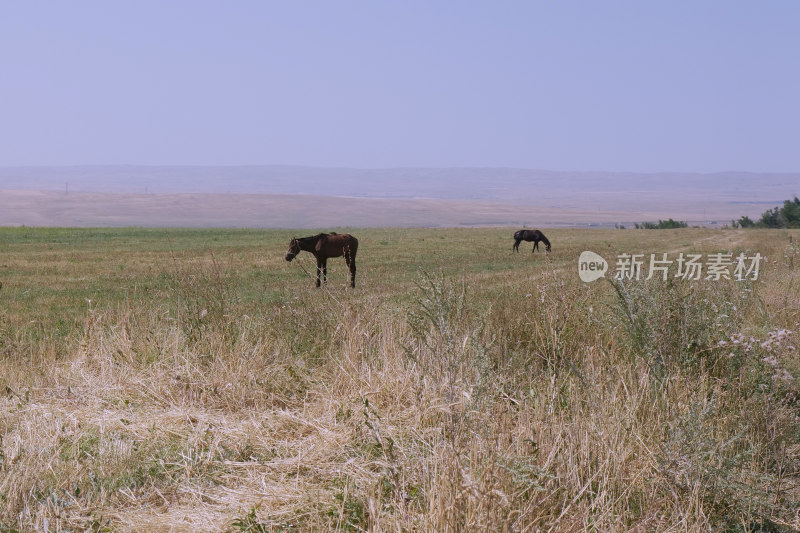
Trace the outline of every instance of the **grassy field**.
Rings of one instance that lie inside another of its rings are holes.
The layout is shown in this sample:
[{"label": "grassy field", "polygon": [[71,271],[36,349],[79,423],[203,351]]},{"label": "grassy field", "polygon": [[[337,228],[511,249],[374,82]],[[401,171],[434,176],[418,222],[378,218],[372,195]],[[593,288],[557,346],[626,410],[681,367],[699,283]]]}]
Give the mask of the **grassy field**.
[{"label": "grassy field", "polygon": [[[313,288],[313,259],[306,252],[289,264],[283,258],[290,238],[311,232],[236,230],[0,228],[0,532],[23,531],[766,531],[800,531],[800,355],[796,349],[800,327],[800,230],[545,230],[554,247],[550,254],[511,251],[513,229],[350,229],[360,240],[356,290],[349,289],[343,260],[330,260],[328,287]],[[756,281],[579,281],[577,259],[583,250],[594,250],[613,264],[621,253],[756,253],[766,256]]]}]

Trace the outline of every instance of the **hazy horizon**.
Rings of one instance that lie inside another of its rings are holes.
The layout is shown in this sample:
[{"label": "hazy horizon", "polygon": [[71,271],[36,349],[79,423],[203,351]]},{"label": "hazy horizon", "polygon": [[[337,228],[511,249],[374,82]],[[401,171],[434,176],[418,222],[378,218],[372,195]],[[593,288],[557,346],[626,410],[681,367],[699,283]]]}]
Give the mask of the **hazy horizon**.
[{"label": "hazy horizon", "polygon": [[248,0],[225,5],[204,1],[114,3],[83,0],[66,4],[9,3],[0,20],[0,58],[3,64],[0,103],[4,126],[0,132],[0,167],[89,165],[204,166],[278,165],[360,169],[411,168],[510,168],[578,172],[799,172],[800,154],[794,145],[800,134],[800,56],[800,32],[796,32],[800,3],[782,0],[767,3],[691,2],[513,2],[500,4],[427,2],[371,3],[357,1],[292,3]]},{"label": "hazy horizon", "polygon": [[555,172],[508,168],[388,169],[349,169],[294,166],[191,167],[177,166],[79,166],[71,167],[0,167],[0,225],[55,226],[143,226],[336,227],[527,225],[570,227],[614,226],[670,218],[684,220],[692,224],[718,226],[745,215],[754,217],[800,193],[800,174],[783,173],[650,173]]},{"label": "hazy horizon", "polygon": [[67,190],[91,192],[182,193],[187,192],[293,194],[309,194],[336,196],[411,197],[517,200],[521,201],[546,199],[553,190],[562,195],[574,189],[584,192],[595,191],[641,193],[674,189],[717,196],[736,192],[756,198],[776,189],[783,195],[800,194],[800,172],[713,172],[709,173],[651,172],[558,171],[507,167],[440,167],[350,168],[295,165],[71,165],[67,166],[0,166],[0,190]]}]

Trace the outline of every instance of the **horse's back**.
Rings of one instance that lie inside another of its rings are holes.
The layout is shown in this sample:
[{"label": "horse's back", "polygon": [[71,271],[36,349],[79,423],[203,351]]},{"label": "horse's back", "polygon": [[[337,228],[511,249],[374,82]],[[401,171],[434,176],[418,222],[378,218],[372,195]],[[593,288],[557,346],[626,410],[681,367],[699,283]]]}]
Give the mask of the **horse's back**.
[{"label": "horse's back", "polygon": [[343,246],[350,244],[354,242],[357,243],[357,239],[349,234],[340,234],[331,232],[331,233],[326,235],[328,241],[339,244]]},{"label": "horse's back", "polygon": [[545,240],[545,238],[542,232],[538,230],[533,230],[524,229],[514,232],[514,240],[523,240],[527,242]]},{"label": "horse's back", "polygon": [[514,239],[518,240],[522,240],[529,241],[534,239],[539,230],[532,230],[522,229],[514,233]]},{"label": "horse's back", "polygon": [[333,232],[327,234],[318,234],[317,251],[322,252],[328,257],[341,257],[346,251],[354,255],[359,243],[356,238],[349,234],[340,234]]}]

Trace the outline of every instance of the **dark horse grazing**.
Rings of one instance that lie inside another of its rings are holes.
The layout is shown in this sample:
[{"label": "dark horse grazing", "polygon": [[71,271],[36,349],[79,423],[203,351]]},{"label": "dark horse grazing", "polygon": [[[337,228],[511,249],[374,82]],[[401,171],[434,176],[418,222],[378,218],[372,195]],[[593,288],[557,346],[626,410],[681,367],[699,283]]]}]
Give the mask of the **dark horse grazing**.
[{"label": "dark horse grazing", "polygon": [[536,250],[540,241],[545,244],[547,253],[551,251],[551,242],[538,230],[527,230],[523,229],[514,233],[515,242],[513,246],[513,250],[518,252],[520,243],[523,240],[527,242],[533,241],[534,245],[532,252]]},{"label": "dark horse grazing", "polygon": [[350,286],[355,288],[356,264],[355,260],[358,247],[358,239],[348,234],[331,233],[322,233],[308,237],[292,239],[285,257],[286,261],[292,261],[302,250],[312,253],[317,261],[317,269],[316,286],[320,287],[322,281],[327,281],[327,259],[331,257],[339,257],[344,256],[345,261],[350,270]]}]

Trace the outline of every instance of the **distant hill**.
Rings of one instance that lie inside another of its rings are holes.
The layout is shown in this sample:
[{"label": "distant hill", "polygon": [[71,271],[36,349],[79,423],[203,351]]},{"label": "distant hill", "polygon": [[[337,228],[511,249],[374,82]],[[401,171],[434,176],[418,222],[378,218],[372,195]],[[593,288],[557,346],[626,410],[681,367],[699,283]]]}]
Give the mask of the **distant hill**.
[{"label": "distant hill", "polygon": [[[238,218],[235,203],[217,196],[267,195],[272,210],[297,203],[288,196],[315,196],[314,205],[325,205],[319,197],[398,200],[383,221],[378,203],[336,203],[376,213],[377,218],[365,219],[345,209],[337,220],[349,220],[368,225],[451,225],[457,220],[459,225],[516,223],[537,219],[536,212],[549,212],[548,219],[563,226],[573,219],[577,225],[592,221],[603,225],[671,218],[701,225],[724,224],[745,215],[752,217],[800,193],[800,173],[762,173],[728,172],[706,174],[674,173],[561,172],[510,168],[418,168],[364,169],[263,166],[198,167],[186,166],[76,166],[68,167],[0,167],[0,224],[28,223],[22,219],[70,225],[103,225],[88,215],[73,224],[49,214],[36,218],[36,210],[56,209],[58,195],[79,195],[97,202],[119,202],[133,194],[137,199],[132,205],[163,205],[165,196],[180,195],[181,204],[196,202],[201,214],[203,202],[234,210],[210,221],[207,225],[249,225],[254,217]],[[2,195],[2,191],[47,191],[48,202],[36,203],[31,195]],[[162,221],[185,226],[181,209],[176,209],[172,220],[167,209],[160,209]],[[126,224],[151,224],[145,209],[140,216],[134,209],[125,219]],[[435,217],[434,206],[457,208],[459,217]],[[186,194],[202,194],[203,201],[187,200]],[[481,205],[480,214],[468,207],[472,203]],[[193,218],[190,225],[203,224],[201,216]],[[427,215],[417,221],[422,205]],[[419,203],[433,199],[445,203]],[[34,210],[29,216],[19,216],[27,210]],[[270,217],[280,219],[280,213],[273,213]]]},{"label": "distant hill", "polygon": [[[698,194],[765,199],[764,194],[791,189],[800,189],[800,173],[762,173],[728,172],[705,174],[671,173],[560,172],[529,169],[499,168],[409,168],[375,169],[323,168],[291,166],[234,166],[224,167],[160,166],[74,166],[70,167],[0,167],[0,189],[65,190],[91,192],[164,193],[306,194],[362,197],[466,199],[525,201],[564,195],[565,190],[576,193],[597,192],[619,193],[684,190]],[[783,201],[785,194],[768,200]]]}]

